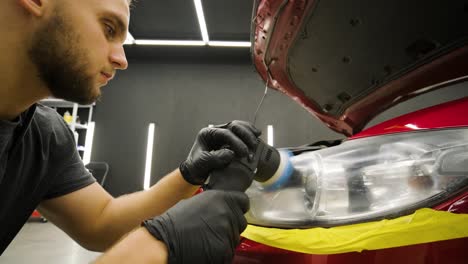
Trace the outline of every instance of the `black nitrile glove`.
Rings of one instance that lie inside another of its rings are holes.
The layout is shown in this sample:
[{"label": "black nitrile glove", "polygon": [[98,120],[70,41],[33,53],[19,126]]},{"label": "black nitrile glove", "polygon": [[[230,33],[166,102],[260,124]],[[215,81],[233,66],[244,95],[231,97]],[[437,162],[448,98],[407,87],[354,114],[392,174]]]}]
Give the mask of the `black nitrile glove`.
[{"label": "black nitrile glove", "polygon": [[240,235],[246,227],[247,223],[244,214],[249,208],[249,200],[246,194],[241,192],[234,192],[209,190],[201,193],[189,199],[180,202],[160,216],[154,218],[146,221],[143,224],[154,237],[165,243],[168,250],[168,263],[231,263],[234,255],[234,251],[240,241]]},{"label": "black nitrile glove", "polygon": [[248,122],[236,120],[223,125],[215,126],[211,128],[203,128],[198,134],[194,144],[186,160],[180,164],[179,170],[186,181],[194,185],[200,185],[204,183],[208,176],[213,170],[223,168],[229,164],[236,155],[239,158],[244,157],[254,152],[257,142],[257,137],[262,133]]}]

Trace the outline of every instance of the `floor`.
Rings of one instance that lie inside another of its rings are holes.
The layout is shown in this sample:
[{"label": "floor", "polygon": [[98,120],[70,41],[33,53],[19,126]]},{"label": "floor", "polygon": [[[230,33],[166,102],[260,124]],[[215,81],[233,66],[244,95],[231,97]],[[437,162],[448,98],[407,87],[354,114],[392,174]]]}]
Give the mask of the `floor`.
[{"label": "floor", "polygon": [[81,247],[72,240],[63,232],[51,223],[33,222],[28,222],[23,228],[6,250],[0,258],[0,263],[10,263],[14,264],[18,263],[53,264],[76,264],[89,263],[98,257],[99,253],[87,251]]}]

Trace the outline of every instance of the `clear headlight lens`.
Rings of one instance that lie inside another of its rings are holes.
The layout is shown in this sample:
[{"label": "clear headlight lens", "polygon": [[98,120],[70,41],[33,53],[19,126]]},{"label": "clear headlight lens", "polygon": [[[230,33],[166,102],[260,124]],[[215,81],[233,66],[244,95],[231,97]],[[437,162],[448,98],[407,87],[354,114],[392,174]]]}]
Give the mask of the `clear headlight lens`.
[{"label": "clear headlight lens", "polygon": [[246,191],[251,201],[250,211],[246,215],[249,223],[266,226],[292,228],[318,226],[331,226],[396,217],[410,213],[419,208],[432,206],[468,187],[468,128],[431,131],[425,131],[365,138],[348,141],[338,146],[313,152],[308,152],[289,158],[295,172],[284,186],[277,190],[266,189],[257,181]]}]

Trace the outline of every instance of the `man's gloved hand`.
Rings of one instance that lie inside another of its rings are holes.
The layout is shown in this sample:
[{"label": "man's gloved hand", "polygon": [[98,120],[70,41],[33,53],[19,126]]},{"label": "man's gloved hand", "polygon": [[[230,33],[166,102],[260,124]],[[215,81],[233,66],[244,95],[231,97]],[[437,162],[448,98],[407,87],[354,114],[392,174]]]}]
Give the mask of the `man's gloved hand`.
[{"label": "man's gloved hand", "polygon": [[189,199],[180,202],[160,216],[154,218],[146,221],[143,224],[153,236],[166,244],[168,251],[168,263],[231,263],[232,259],[234,255],[234,251],[240,240],[240,235],[246,227],[247,223],[244,214],[249,208],[249,200],[246,194],[241,192],[234,192],[210,190],[201,193]]},{"label": "man's gloved hand", "polygon": [[203,128],[198,134],[194,144],[186,160],[180,164],[179,170],[186,181],[194,185],[200,185],[204,183],[211,171],[222,168],[228,165],[236,155],[239,158],[244,157],[254,152],[257,144],[257,138],[262,133],[250,123],[245,121],[240,121],[236,120],[223,125],[220,125],[209,128]]}]

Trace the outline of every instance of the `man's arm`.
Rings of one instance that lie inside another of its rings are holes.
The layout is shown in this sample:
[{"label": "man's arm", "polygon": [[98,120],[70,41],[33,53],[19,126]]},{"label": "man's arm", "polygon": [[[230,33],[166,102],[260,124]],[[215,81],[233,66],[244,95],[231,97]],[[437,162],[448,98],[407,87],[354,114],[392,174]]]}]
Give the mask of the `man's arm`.
[{"label": "man's arm", "polygon": [[45,217],[56,225],[87,249],[95,251],[104,251],[126,234],[139,225],[145,220],[161,214],[182,199],[189,197],[194,194],[198,187],[187,183],[181,175],[179,170],[175,170],[148,190],[114,198],[103,189],[100,185],[96,183],[67,195],[44,201],[40,204],[39,210]]},{"label": "man's arm", "polygon": [[144,264],[163,264],[167,263],[168,253],[166,245],[162,242],[156,239],[148,232],[146,228],[139,228],[132,232],[95,261],[94,264],[108,264],[112,263],[131,264],[137,263]]},{"label": "man's arm", "polygon": [[235,253],[235,248],[239,244],[241,232],[246,228],[247,224],[244,214],[249,209],[249,199],[245,193],[228,191],[210,190],[180,202],[160,216],[145,221],[142,227],[133,232],[118,243],[97,260],[97,264],[118,263],[190,263],[230,263]]},{"label": "man's arm", "polygon": [[[213,170],[223,168],[231,162],[235,154],[239,157],[244,157],[254,150],[257,143],[256,137],[261,133],[249,123],[242,121],[234,121],[218,127],[202,129],[198,135],[190,153],[185,161],[181,163],[180,170],[176,170],[165,177],[149,190],[119,197],[115,199],[96,183],[75,192],[56,198],[44,201],[39,205],[39,210],[47,218],[68,234],[85,248],[96,251],[104,251],[114,244],[124,235],[138,226],[142,221],[161,214],[179,201],[192,195]],[[232,150],[225,149],[221,146],[229,146]]]}]

